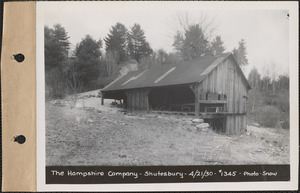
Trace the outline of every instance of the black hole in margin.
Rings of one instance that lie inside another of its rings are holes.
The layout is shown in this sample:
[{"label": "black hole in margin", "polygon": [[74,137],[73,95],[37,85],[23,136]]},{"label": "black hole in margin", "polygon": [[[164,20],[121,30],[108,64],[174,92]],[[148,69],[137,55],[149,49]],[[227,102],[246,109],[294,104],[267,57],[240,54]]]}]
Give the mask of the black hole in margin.
[{"label": "black hole in margin", "polygon": [[15,60],[18,62],[23,62],[25,58],[25,56],[23,54],[19,53],[20,54],[13,55]]},{"label": "black hole in margin", "polygon": [[14,137],[14,142],[19,142],[17,143],[21,144],[25,143],[26,139],[25,136],[21,135]]}]

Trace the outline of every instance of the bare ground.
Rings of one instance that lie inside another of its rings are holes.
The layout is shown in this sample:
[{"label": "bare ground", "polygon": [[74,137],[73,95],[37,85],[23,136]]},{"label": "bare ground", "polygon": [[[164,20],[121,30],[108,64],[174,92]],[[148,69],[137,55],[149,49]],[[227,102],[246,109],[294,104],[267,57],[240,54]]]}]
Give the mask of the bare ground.
[{"label": "bare ground", "polygon": [[248,126],[247,133],[240,136],[228,136],[219,134],[212,130],[206,132],[198,131],[190,120],[194,117],[189,117],[170,115],[140,114],[126,114],[120,112],[118,108],[110,107],[107,101],[105,106],[100,105],[101,98],[91,97],[92,98],[77,99],[75,107],[71,108],[66,101],[52,101],[46,103],[46,166],[59,165],[89,165],[122,166],[129,165],[133,166],[154,165],[207,165],[220,164],[224,165],[243,164],[289,164],[289,131],[280,129],[270,128],[263,128],[252,126]]}]

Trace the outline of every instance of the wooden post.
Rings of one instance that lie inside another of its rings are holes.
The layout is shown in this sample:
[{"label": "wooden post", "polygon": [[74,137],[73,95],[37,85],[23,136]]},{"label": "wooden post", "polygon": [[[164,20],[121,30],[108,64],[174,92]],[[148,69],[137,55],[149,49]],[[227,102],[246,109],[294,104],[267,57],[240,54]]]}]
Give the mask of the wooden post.
[{"label": "wooden post", "polygon": [[198,117],[199,115],[200,108],[199,101],[199,90],[198,85],[195,85],[194,89],[195,93],[195,116]]},{"label": "wooden post", "polygon": [[104,105],[104,92],[101,92],[102,96],[101,94],[101,105]]},{"label": "wooden post", "polygon": [[149,112],[149,96],[151,89],[146,89],[145,93],[146,105],[146,111]]}]

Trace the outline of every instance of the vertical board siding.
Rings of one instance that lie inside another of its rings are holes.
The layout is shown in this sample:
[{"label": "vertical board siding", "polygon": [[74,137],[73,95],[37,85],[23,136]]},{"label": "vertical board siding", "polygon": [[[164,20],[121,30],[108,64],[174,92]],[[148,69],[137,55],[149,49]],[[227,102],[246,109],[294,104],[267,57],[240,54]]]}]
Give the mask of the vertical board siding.
[{"label": "vertical board siding", "polygon": [[227,96],[227,111],[230,113],[238,113],[235,115],[226,115],[226,118],[224,118],[224,125],[226,126],[225,131],[226,134],[230,135],[243,133],[246,129],[246,115],[239,115],[239,113],[246,113],[245,104],[243,96],[247,96],[248,91],[247,84],[244,80],[240,72],[234,62],[231,58],[227,58],[207,75],[205,79],[200,83],[199,87],[201,94],[206,93],[211,93],[222,94]]},{"label": "vertical board siding", "polygon": [[150,110],[149,109],[148,99],[149,89],[143,88],[144,89],[139,89],[129,90],[125,92],[127,97],[127,109],[130,111],[146,110]]}]

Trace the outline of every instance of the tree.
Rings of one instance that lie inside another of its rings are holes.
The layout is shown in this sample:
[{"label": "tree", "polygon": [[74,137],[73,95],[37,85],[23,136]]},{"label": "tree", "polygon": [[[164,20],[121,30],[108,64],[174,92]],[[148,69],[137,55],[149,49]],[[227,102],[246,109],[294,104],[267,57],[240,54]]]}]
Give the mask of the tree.
[{"label": "tree", "polygon": [[173,45],[176,51],[180,53],[181,53],[183,52],[184,40],[183,34],[179,31],[177,31],[176,35],[174,37],[174,41]]},{"label": "tree", "polygon": [[253,67],[248,76],[248,81],[250,84],[253,90],[254,89],[259,87],[259,84],[261,80],[260,78],[261,76],[258,71],[255,67]]},{"label": "tree", "polygon": [[224,42],[222,41],[221,36],[216,36],[214,40],[211,43],[211,50],[213,55],[220,55],[225,51],[225,47],[223,45]]},{"label": "tree", "polygon": [[277,86],[278,90],[282,89],[289,90],[289,76],[287,75],[279,75],[277,82]]},{"label": "tree", "polygon": [[120,23],[118,23],[110,29],[110,34],[104,39],[106,46],[106,52],[110,52],[114,53],[115,56],[117,56],[117,63],[124,62],[127,58],[127,31],[126,27],[122,24]]},{"label": "tree", "polygon": [[79,65],[77,61],[76,63],[76,58],[72,57],[74,58],[70,58],[70,59],[66,66],[65,71],[65,75],[67,79],[67,85],[69,89],[69,93],[74,94],[76,94],[82,91],[83,87],[82,83],[80,79],[80,74]]},{"label": "tree", "polygon": [[271,77],[267,75],[265,75],[262,79],[262,90],[265,91],[269,92],[271,84]]},{"label": "tree", "polygon": [[54,67],[61,66],[63,62],[67,59],[70,42],[68,40],[69,38],[67,33],[65,29],[59,24],[55,24],[52,29],[47,26],[44,27],[45,39],[44,37],[45,45],[45,64],[46,70],[47,70]]},{"label": "tree", "polygon": [[192,25],[186,30],[183,42],[183,47],[181,50],[184,60],[190,60],[203,57],[210,54],[209,42],[205,36],[202,29],[200,28],[199,24],[194,24],[196,25]]},{"label": "tree", "polygon": [[117,65],[117,61],[115,57],[113,52],[109,51],[106,53],[105,62],[106,70],[111,81],[115,79],[118,75],[119,69]]},{"label": "tree", "polygon": [[167,61],[167,59],[168,55],[164,49],[159,49],[157,52],[157,60],[158,64],[162,65],[166,63]]},{"label": "tree", "polygon": [[69,39],[68,35],[65,29],[59,24],[55,24],[52,29],[47,26],[44,27],[44,40],[45,48],[44,52],[45,56],[45,66],[46,98],[59,98],[63,97],[64,93],[65,84],[63,71],[66,63],[67,63],[69,47],[70,44],[68,39]]},{"label": "tree", "polygon": [[255,111],[255,108],[259,102],[261,96],[260,95],[259,87],[261,80],[261,76],[256,68],[252,68],[248,76],[248,81],[252,88],[249,94],[249,97],[251,97],[248,103],[248,104],[251,108],[251,113]]},{"label": "tree", "polygon": [[101,53],[100,49],[102,46],[102,42],[101,40],[97,41],[93,39],[90,35],[86,35],[78,45],[77,43],[74,53],[78,67],[77,70],[80,72],[78,77],[84,86],[86,90],[94,88],[93,83],[98,78],[100,73],[99,70],[100,61]]},{"label": "tree", "polygon": [[129,55],[138,62],[140,62],[141,58],[147,56],[151,55],[153,52],[153,51],[149,44],[146,40],[145,34],[140,25],[138,24],[134,24],[134,25],[130,30],[128,37],[128,47]]},{"label": "tree", "polygon": [[239,65],[240,66],[242,67],[248,65],[247,53],[246,48],[246,43],[244,39],[241,39],[240,43],[239,41],[239,45],[238,49],[234,48],[232,52],[234,57]]}]

